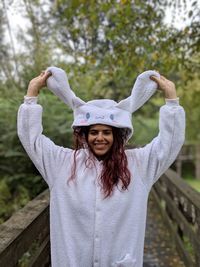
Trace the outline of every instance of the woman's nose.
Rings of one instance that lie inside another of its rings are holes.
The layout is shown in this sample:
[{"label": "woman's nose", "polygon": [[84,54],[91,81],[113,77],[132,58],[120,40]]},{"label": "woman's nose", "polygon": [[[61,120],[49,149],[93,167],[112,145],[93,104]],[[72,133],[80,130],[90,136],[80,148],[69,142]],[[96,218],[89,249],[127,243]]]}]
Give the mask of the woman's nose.
[{"label": "woman's nose", "polygon": [[97,140],[103,140],[104,139],[103,134],[104,133],[99,132],[97,136]]}]

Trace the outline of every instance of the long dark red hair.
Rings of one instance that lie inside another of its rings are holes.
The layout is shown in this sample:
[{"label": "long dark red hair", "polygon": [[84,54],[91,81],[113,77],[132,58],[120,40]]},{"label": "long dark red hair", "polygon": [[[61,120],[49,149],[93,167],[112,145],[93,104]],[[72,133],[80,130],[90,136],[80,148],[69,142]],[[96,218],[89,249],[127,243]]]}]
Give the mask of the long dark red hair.
[{"label": "long dark red hair", "polygon": [[[103,159],[103,168],[99,180],[102,190],[104,194],[105,198],[111,196],[113,192],[114,186],[120,186],[121,190],[127,190],[130,183],[131,177],[130,170],[129,172],[127,157],[125,153],[124,146],[126,135],[124,130],[116,127],[112,127],[113,137],[114,142],[111,148],[108,152]],[[90,125],[85,127],[76,127],[73,132],[74,140],[74,163],[72,167],[72,173],[69,181],[75,179],[76,167],[76,157],[79,150],[87,146],[89,150],[89,154],[88,158],[85,163],[87,168],[88,161],[93,160],[94,156],[87,142],[88,138],[89,129]]]}]

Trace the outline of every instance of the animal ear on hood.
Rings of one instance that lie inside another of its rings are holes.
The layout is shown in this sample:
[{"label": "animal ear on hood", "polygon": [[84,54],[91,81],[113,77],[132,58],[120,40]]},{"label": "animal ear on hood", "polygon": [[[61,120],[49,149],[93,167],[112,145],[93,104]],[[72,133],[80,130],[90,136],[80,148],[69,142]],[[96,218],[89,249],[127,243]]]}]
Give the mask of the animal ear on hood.
[{"label": "animal ear on hood", "polygon": [[135,112],[138,109],[154,94],[157,88],[158,87],[156,82],[152,81],[149,76],[155,76],[159,78],[160,78],[160,74],[158,72],[151,70],[142,73],[138,76],[133,87],[131,94],[129,97],[119,102],[116,106],[117,107],[130,112],[131,113]]},{"label": "animal ear on hood", "polygon": [[66,104],[71,107],[74,112],[74,121],[71,127],[84,126],[88,126],[94,124],[104,124],[123,129],[126,134],[126,143],[133,133],[132,117],[131,114],[141,107],[153,94],[157,88],[157,83],[149,78],[153,76],[161,77],[156,71],[148,71],[144,72],[138,76],[134,85],[132,91],[131,95],[127,98],[117,103],[115,101],[107,99],[102,99],[85,102],[76,96],[74,92],[70,88],[67,76],[64,70],[56,67],[50,67],[46,70],[53,74],[47,79],[47,87]]},{"label": "animal ear on hood", "polygon": [[73,110],[81,105],[85,104],[85,102],[76,96],[74,92],[71,90],[66,73],[65,72],[65,71],[60,68],[54,67],[53,66],[46,69],[53,74],[47,79],[47,85],[48,89],[54,93],[57,96],[66,104]]}]

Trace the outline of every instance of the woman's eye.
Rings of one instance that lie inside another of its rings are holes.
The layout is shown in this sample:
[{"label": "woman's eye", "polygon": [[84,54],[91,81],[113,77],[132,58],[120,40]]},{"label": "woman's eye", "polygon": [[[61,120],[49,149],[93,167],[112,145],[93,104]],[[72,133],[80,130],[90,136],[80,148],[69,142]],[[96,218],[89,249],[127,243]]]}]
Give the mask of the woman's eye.
[{"label": "woman's eye", "polygon": [[107,136],[112,134],[112,131],[108,130],[102,131],[103,132],[100,131],[101,132],[94,130],[90,130],[92,131],[89,131],[89,134],[94,136],[99,134],[100,132],[102,133],[102,134]]},{"label": "woman's eye", "polygon": [[111,133],[111,131],[105,131],[104,134],[106,135],[110,135]]},{"label": "woman's eye", "polygon": [[97,132],[95,131],[90,131],[89,133],[92,135],[97,135]]}]

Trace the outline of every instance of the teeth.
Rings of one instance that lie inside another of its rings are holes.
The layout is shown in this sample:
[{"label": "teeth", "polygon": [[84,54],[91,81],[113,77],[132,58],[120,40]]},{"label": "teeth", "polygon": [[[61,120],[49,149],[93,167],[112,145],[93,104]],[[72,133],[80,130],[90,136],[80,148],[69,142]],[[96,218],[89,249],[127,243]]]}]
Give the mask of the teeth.
[{"label": "teeth", "polygon": [[94,144],[97,146],[103,146],[107,144],[105,144]]}]

